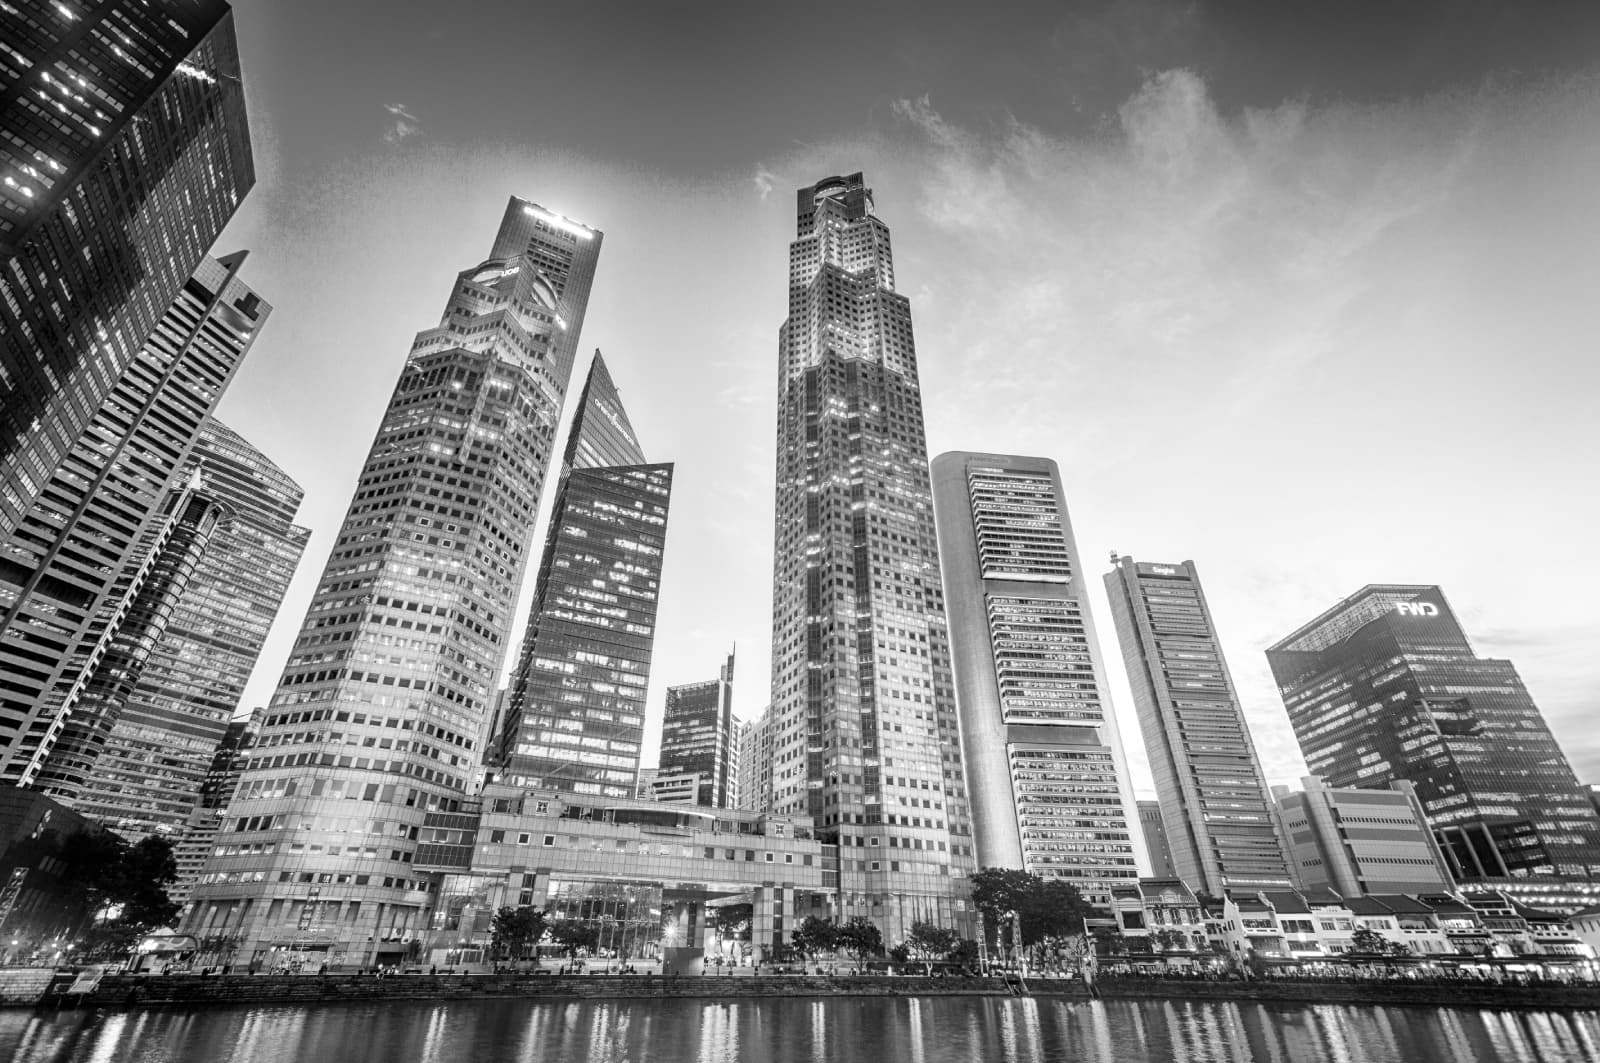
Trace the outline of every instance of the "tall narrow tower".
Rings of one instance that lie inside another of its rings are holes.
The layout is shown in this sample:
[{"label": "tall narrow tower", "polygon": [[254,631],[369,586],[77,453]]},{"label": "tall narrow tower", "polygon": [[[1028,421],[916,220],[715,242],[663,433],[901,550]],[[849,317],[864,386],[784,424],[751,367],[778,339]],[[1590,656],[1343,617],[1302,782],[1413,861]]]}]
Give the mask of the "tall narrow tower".
[{"label": "tall narrow tower", "polygon": [[1075,885],[1091,903],[1108,908],[1114,888],[1133,884],[1139,876],[1139,822],[1119,731],[1104,676],[1096,634],[1058,469],[1048,458],[950,451],[935,458],[933,469],[941,558],[944,567],[961,726],[979,861],[983,866],[1022,870]]},{"label": "tall narrow tower", "polygon": [[418,841],[446,841],[477,764],[476,740],[492,702],[602,235],[529,202],[511,199],[489,259],[457,276],[438,326],[418,334],[359,478],[352,501],[228,812],[217,850],[200,877],[185,924],[193,934],[238,937],[245,957],[279,947],[310,947],[331,962],[393,962],[403,957],[428,902],[427,882],[411,866]]},{"label": "tall narrow tower", "polygon": [[633,796],[640,755],[673,468],[671,464],[647,464],[601,354],[596,352],[571,426],[526,636],[511,689],[501,740],[504,778],[520,785],[617,798]]},{"label": "tall narrow tower", "polygon": [[956,926],[964,909],[964,878],[973,867],[909,301],[896,291],[889,228],[874,215],[871,192],[860,173],[827,179],[797,192],[797,237],[789,249],[789,316],[780,329],[773,597],[771,807],[778,814],[810,814],[824,835],[836,835],[840,848],[839,901],[843,917],[871,917],[889,941],[900,940],[917,919]]},{"label": "tall narrow tower", "polygon": [[658,772],[659,776],[698,775],[695,804],[723,808],[738,808],[738,722],[731,711],[735,655],[731,651],[716,679],[670,687],[667,691]]},{"label": "tall narrow tower", "polygon": [[1104,579],[1161,807],[1161,816],[1179,878],[1194,889],[1217,897],[1236,890],[1286,889],[1293,885],[1265,780],[1193,562],[1145,564],[1123,556]]}]

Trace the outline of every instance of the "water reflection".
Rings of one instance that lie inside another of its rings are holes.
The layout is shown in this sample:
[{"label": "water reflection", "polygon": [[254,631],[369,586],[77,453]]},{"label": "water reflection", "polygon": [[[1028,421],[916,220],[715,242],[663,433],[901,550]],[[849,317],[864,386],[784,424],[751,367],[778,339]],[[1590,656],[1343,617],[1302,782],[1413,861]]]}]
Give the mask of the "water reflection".
[{"label": "water reflection", "polygon": [[240,1009],[179,1012],[0,1012],[0,1059],[28,1063],[108,1063],[129,1060],[259,1063],[351,1063],[371,1059],[463,1063],[493,1060],[586,1060],[595,1063],[808,1063],[845,1060],[923,1063],[1147,1063],[1297,1063],[1308,1060],[1350,1063],[1537,1060],[1541,1063],[1587,1063],[1600,1057],[1600,1015],[1592,1013],[1495,1012],[1174,1001],[1082,1003],[1007,998],[842,998],[711,1002],[701,1000],[566,1002],[496,1001]]}]

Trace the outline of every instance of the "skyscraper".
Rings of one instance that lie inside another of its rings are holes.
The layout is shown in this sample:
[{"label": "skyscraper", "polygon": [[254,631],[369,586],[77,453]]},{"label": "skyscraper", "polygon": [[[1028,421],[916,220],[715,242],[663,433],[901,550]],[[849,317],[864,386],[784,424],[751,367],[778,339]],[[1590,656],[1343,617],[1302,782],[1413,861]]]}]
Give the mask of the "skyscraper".
[{"label": "skyscraper", "polygon": [[[125,620],[108,656],[99,666],[41,776],[40,786],[126,836],[174,830],[185,824],[218,745],[225,736],[310,533],[292,522],[303,492],[300,486],[238,434],[213,418],[203,427],[189,463],[201,494],[224,515],[192,562],[190,574],[165,606],[159,629]],[[67,755],[90,735],[99,735],[91,757]],[[113,668],[113,656],[124,642],[133,649]],[[140,597],[154,597],[151,579]]]},{"label": "skyscraper", "polygon": [[738,807],[749,811],[770,812],[772,808],[772,788],[773,764],[772,747],[773,715],[769,705],[756,720],[741,722],[737,735],[739,775],[737,790]]},{"label": "skyscraper", "polygon": [[731,652],[717,679],[671,687],[667,689],[658,772],[662,776],[693,774],[700,776],[695,803],[718,808],[739,807],[737,799],[738,773],[737,722],[732,712],[732,687],[735,659]]},{"label": "skyscraper", "polygon": [[[69,453],[255,181],[231,10],[220,0],[110,1],[9,0],[0,14],[0,182],[0,538],[12,534]],[[33,561],[0,553],[0,579],[22,584]]]},{"label": "skyscraper", "polygon": [[238,276],[244,252],[221,258],[203,258],[61,462],[50,473],[18,526],[0,537],[0,719],[0,781],[28,785],[38,776],[82,689],[108,646],[180,511],[165,503],[205,422],[272,310]]},{"label": "skyscraper", "polygon": [[1511,662],[1477,657],[1439,587],[1422,585],[1368,585],[1271,647],[1266,653],[1308,766],[1335,787],[1369,786],[1399,780],[1411,781],[1458,880],[1542,876],[1600,879],[1600,821]]},{"label": "skyscraper", "polygon": [[1050,459],[950,451],[933,460],[933,482],[964,755],[980,866],[1023,870],[1073,884],[1091,903],[1109,908],[1112,890],[1137,882],[1142,851],[1137,811],[1116,719],[1109,696],[1058,469]]},{"label": "skyscraper", "polygon": [[502,739],[504,781],[531,787],[621,798],[635,795],[671,486],[672,464],[647,464],[599,351],[594,356],[571,428],[521,656],[512,684]]},{"label": "skyscraper", "polygon": [[411,866],[418,841],[443,836],[476,774],[476,739],[492,703],[554,436],[602,238],[601,233],[524,200],[511,199],[488,260],[457,275],[438,326],[418,334],[362,469],[350,505],[236,793],[216,851],[199,881],[184,927],[198,936],[237,936],[249,957],[299,943],[333,960],[393,962],[403,956],[428,902],[427,881]]},{"label": "skyscraper", "polygon": [[1179,879],[1175,860],[1168,840],[1159,800],[1140,800],[1136,803],[1142,833],[1150,863],[1151,878],[1158,880],[1170,880]]},{"label": "skyscraper", "polygon": [[797,236],[789,249],[789,313],[780,330],[772,649],[772,809],[779,814],[809,814],[826,836],[837,836],[840,847],[839,915],[871,917],[887,940],[901,940],[914,920],[960,925],[965,879],[973,865],[930,492],[925,438],[909,300],[897,292],[889,229],[874,213],[872,194],[858,173],[824,180],[797,191]]},{"label": "skyscraper", "polygon": [[1153,564],[1122,556],[1104,579],[1178,875],[1191,888],[1218,898],[1231,890],[1285,889],[1292,885],[1267,786],[1193,561]]}]

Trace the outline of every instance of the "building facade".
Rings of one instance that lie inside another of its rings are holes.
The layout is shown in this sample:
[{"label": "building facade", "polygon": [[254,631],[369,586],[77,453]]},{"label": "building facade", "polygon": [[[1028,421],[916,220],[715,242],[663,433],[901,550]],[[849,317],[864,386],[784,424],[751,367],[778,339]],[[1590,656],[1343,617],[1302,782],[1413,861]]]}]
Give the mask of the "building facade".
[{"label": "building facade", "polygon": [[756,720],[741,721],[737,737],[738,747],[739,780],[737,790],[739,808],[750,811],[766,812],[772,809],[772,778],[773,774],[772,735],[773,714],[769,705]]},{"label": "building facade", "polygon": [[1369,786],[1402,780],[1412,783],[1458,882],[1551,878],[1600,882],[1600,820],[1511,662],[1477,657],[1440,588],[1422,585],[1368,585],[1270,648],[1266,654],[1309,768],[1333,787]]},{"label": "building facade", "polygon": [[873,919],[886,940],[900,940],[918,919],[956,927],[966,916],[964,880],[974,868],[931,500],[924,425],[909,300],[897,292],[889,229],[875,214],[871,193],[860,173],[826,179],[797,192],[796,238],[790,246],[788,315],[780,329],[773,591],[771,808],[780,815],[808,815],[841,846],[842,913]]},{"label": "building facade", "polygon": [[197,797],[173,843],[173,854],[177,867],[177,879],[167,888],[171,899],[180,904],[186,903],[215,845],[215,840],[224,823],[227,808],[236,790],[250,751],[259,736],[264,710],[258,706],[247,717],[231,720],[213,752]]},{"label": "building facade", "polygon": [[735,718],[732,711],[732,690],[735,656],[730,653],[717,679],[669,687],[666,695],[659,765],[660,776],[698,775],[702,778],[693,802],[710,807],[740,808],[738,797],[739,754]]},{"label": "building facade", "polygon": [[353,963],[401,957],[421,928],[430,883],[412,864],[426,815],[458,807],[475,781],[480,756],[475,744],[492,706],[554,437],[603,235],[525,200],[511,199],[488,259],[457,275],[438,326],[418,333],[359,476],[356,489],[217,841],[181,927],[189,934],[236,939],[243,957],[298,938],[297,905],[310,895],[337,915],[335,939]]},{"label": "building facade", "polygon": [[1147,563],[1121,556],[1105,582],[1136,709],[1179,877],[1199,891],[1218,897],[1232,889],[1282,889],[1292,884],[1274,819],[1268,789],[1194,563]]},{"label": "building facade", "polygon": [[1174,856],[1166,834],[1166,830],[1159,800],[1139,799],[1137,805],[1140,827],[1151,869],[1151,878],[1164,881],[1179,880]]},{"label": "building facade", "polygon": [[[213,418],[202,428],[188,466],[201,494],[224,514],[191,563],[189,574],[164,607],[160,630],[124,622],[112,650],[126,641],[139,656],[136,667],[111,668],[112,654],[103,661],[40,778],[42,787],[127,837],[178,831],[186,824],[216,751],[232,720],[308,539],[309,531],[292,523],[304,491],[253,445]],[[92,756],[73,762],[63,754],[89,732],[101,735]],[[152,579],[141,596],[150,596]]]},{"label": "building facade", "polygon": [[270,314],[270,307],[238,277],[243,252],[219,259],[205,258],[190,276],[63,459],[49,474],[16,527],[0,539],[0,774],[0,779],[26,785],[37,780],[78,698],[109,646],[182,510],[169,504],[199,433]]},{"label": "building facade", "polygon": [[[255,181],[232,13],[222,0],[172,0],[158,4],[125,0],[93,4],[10,0],[0,16],[0,196],[0,539],[13,534],[90,424]],[[0,580],[23,582],[33,559],[0,552]]]},{"label": "building facade", "polygon": [[1297,890],[1332,889],[1345,896],[1442,892],[1455,888],[1411,783],[1401,781],[1388,788],[1334,788],[1314,776],[1302,779],[1303,791],[1291,792],[1285,787],[1275,788],[1275,811],[1286,845]]},{"label": "building facade", "polygon": [[512,680],[502,736],[502,780],[517,785],[617,798],[634,795],[644,731],[644,717],[671,490],[672,465],[647,463],[601,355],[596,351],[572,425],[519,665]]},{"label": "building facade", "polygon": [[1020,869],[1073,884],[1092,904],[1109,906],[1113,889],[1137,883],[1144,846],[1139,837],[1136,805],[1056,463],[1043,458],[950,451],[933,462],[934,494],[954,660],[960,728],[980,866]]}]

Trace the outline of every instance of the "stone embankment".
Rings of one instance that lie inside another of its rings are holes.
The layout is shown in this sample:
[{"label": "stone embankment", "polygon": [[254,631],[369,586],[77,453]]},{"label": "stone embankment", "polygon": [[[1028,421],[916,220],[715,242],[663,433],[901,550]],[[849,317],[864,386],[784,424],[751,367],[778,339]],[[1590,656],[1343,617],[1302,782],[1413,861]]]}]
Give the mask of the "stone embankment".
[{"label": "stone embankment", "polygon": [[[62,993],[72,978],[42,969],[0,970],[0,1004],[54,1007],[178,1007],[519,998],[533,1000],[630,999],[649,1000],[688,998],[723,1000],[770,997],[903,996],[1017,996],[1020,988],[999,978],[848,976],[675,977],[649,976],[401,975],[379,978],[369,975],[243,975],[107,976],[93,993],[80,1000]],[[1096,984],[1100,997],[1109,1000],[1230,1001],[1248,1003],[1446,1006],[1493,1009],[1600,1010],[1600,986],[1526,986],[1463,982],[1220,981],[1107,978]],[[1077,980],[1028,979],[1025,993],[1042,998],[1087,1001],[1089,991]]]}]

